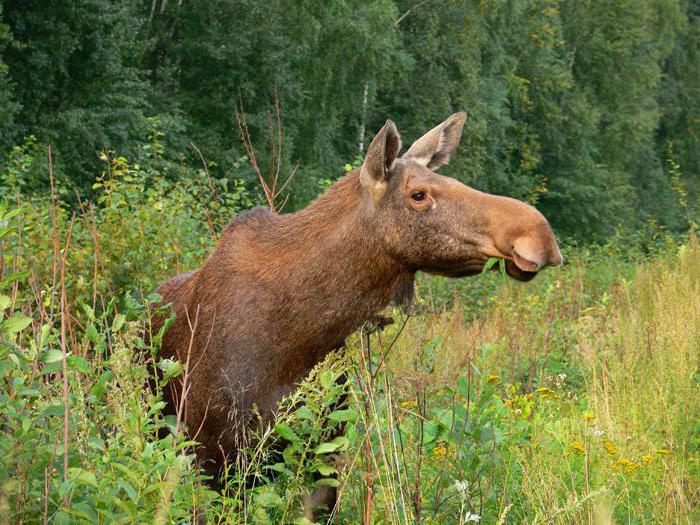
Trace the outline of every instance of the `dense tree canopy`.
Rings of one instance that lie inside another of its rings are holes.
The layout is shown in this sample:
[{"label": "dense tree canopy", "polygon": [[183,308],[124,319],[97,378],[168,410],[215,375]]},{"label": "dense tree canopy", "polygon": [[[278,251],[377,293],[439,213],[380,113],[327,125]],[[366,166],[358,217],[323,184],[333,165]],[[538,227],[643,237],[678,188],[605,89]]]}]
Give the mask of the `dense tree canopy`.
[{"label": "dense tree canopy", "polygon": [[[221,177],[250,178],[235,116],[242,107],[250,120],[251,136],[264,158],[276,104],[281,108],[284,171],[300,162],[300,173],[292,188],[291,207],[301,206],[319,192],[325,181],[341,175],[343,164],[354,161],[386,118],[395,119],[407,142],[452,112],[465,109],[469,115],[462,148],[447,172],[479,188],[536,202],[560,233],[586,239],[608,235],[618,226],[634,228],[650,220],[675,229],[686,226],[669,166],[676,165],[693,206],[700,184],[700,2],[696,0],[444,0],[311,1],[297,2],[242,0],[76,0],[71,2],[6,0],[0,3],[0,151],[8,159],[13,147],[30,141],[53,146],[60,175],[88,193],[104,148],[137,157],[156,132],[162,135],[170,161],[195,165],[201,162],[191,145],[195,144]],[[45,182],[46,174],[37,172],[35,185]]]}]

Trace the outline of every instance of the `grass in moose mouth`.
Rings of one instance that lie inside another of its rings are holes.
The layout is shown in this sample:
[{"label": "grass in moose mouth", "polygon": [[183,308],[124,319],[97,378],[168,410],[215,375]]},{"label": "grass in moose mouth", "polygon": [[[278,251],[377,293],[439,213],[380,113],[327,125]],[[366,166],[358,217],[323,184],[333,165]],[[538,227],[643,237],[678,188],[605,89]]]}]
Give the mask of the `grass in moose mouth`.
[{"label": "grass in moose mouth", "polygon": [[[337,522],[401,523],[539,522],[558,523],[620,522],[638,519],[662,523],[699,521],[700,458],[697,422],[700,418],[700,255],[696,240],[661,240],[652,261],[637,266],[639,255],[609,247],[570,250],[567,266],[525,284],[503,279],[497,271],[462,280],[423,276],[417,282],[417,302],[410,317],[396,311],[394,324],[379,333],[353,335],[345,352],[331,355],[282,407],[279,417],[239,458],[222,493],[207,487],[186,435],[158,432],[177,423],[161,416],[162,401],[148,389],[150,347],[141,336],[148,323],[144,299],[119,292],[137,284],[147,289],[183,264],[181,252],[206,254],[205,231],[184,231],[178,206],[163,207],[154,221],[151,203],[135,210],[125,204],[145,198],[162,199],[163,191],[122,196],[119,189],[92,221],[75,221],[69,246],[59,254],[56,283],[45,256],[53,252],[50,213],[38,203],[26,203],[21,216],[22,241],[13,229],[21,222],[5,208],[0,214],[9,227],[0,233],[7,269],[0,293],[0,418],[0,513],[10,521],[80,523],[119,521],[158,523],[190,521],[201,511],[214,523],[305,523],[300,506],[309,492],[320,485],[338,485]],[[191,244],[176,253],[161,233],[165,223]],[[182,363],[162,363],[166,380],[183,372]],[[58,228],[59,247],[66,248],[69,226]],[[95,238],[105,254],[95,267]],[[63,256],[67,278],[60,280]]]}]

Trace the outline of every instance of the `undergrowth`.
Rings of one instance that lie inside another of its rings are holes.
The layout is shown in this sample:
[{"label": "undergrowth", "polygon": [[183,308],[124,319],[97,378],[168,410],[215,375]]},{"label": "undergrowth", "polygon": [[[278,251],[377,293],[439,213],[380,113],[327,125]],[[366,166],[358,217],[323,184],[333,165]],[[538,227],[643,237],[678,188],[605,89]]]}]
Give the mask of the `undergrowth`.
[{"label": "undergrowth", "polygon": [[[185,523],[205,516],[212,523],[309,523],[303,501],[319,486],[336,486],[340,496],[332,518],[341,523],[693,523],[700,520],[700,257],[696,237],[674,238],[653,228],[637,236],[621,234],[605,245],[566,249],[567,264],[524,285],[506,280],[496,272],[466,281],[422,277],[412,312],[390,311],[395,323],[381,331],[369,325],[349,339],[346,350],[329,356],[281,407],[275,424],[250,431],[249,446],[230,464],[222,490],[215,490],[198,466],[192,443],[173,418],[162,415],[162,385],[183,371],[183,364],[154,359],[161,334],[151,334],[148,304],[157,299],[149,294],[160,281],[202,262],[228,219],[256,201],[240,182],[213,179],[205,169],[174,184],[154,152],[139,165],[106,153],[94,205],[76,198],[77,206],[61,205],[68,193],[58,180],[53,195],[28,197],[5,190],[6,202],[0,210],[2,262],[0,289],[0,519],[10,523]],[[148,385],[157,367],[164,378],[155,389]]]}]

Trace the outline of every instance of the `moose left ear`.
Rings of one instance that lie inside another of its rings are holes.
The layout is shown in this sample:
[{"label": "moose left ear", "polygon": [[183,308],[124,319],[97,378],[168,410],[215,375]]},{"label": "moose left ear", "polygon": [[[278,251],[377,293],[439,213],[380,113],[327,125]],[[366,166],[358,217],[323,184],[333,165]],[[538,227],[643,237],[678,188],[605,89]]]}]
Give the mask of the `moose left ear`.
[{"label": "moose left ear", "polygon": [[460,112],[452,115],[443,122],[428,132],[412,144],[408,151],[403,156],[403,158],[409,158],[422,165],[432,170],[436,170],[449,162],[450,156],[459,144],[461,137],[463,128],[466,118],[466,112]]},{"label": "moose left ear", "polygon": [[401,148],[401,140],[396,127],[393,121],[387,120],[385,124],[373,139],[368,148],[360,173],[360,178],[362,185],[370,189],[375,201],[379,200],[386,190],[387,182],[389,179],[396,159]]}]

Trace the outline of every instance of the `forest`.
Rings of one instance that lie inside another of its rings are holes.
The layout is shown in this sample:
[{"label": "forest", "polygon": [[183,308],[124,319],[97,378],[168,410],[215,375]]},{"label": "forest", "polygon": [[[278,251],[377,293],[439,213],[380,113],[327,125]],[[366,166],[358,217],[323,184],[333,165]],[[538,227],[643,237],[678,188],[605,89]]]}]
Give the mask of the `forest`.
[{"label": "forest", "polygon": [[6,166],[22,151],[36,159],[17,182],[26,192],[45,191],[47,187],[45,146],[52,144],[57,178],[89,197],[94,175],[102,169],[98,153],[109,149],[136,161],[144,155],[143,147],[155,133],[161,137],[164,161],[189,168],[202,166],[198,149],[216,177],[254,181],[237,126],[237,114],[246,113],[254,142],[264,152],[270,137],[270,119],[280,107],[282,134],[282,172],[299,168],[298,180],[290,188],[290,210],[303,206],[329,181],[342,175],[342,166],[360,157],[371,135],[390,117],[410,139],[457,110],[468,111],[465,141],[448,174],[480,189],[535,202],[562,235],[583,240],[602,239],[621,227],[634,230],[650,222],[675,230],[687,228],[686,216],[678,208],[669,167],[677,164],[695,206],[700,168],[700,96],[699,5],[692,0],[596,1],[483,1],[263,2],[242,0],[22,2],[4,0],[0,6],[0,149]]},{"label": "forest", "polygon": [[[597,523],[700,523],[700,6],[699,0],[401,0],[284,2],[279,0],[0,0],[0,523],[422,523]],[[493,270],[464,280],[419,274],[412,309],[389,308],[386,328],[367,324],[320,364],[279,407],[274,423],[251,428],[251,438],[217,485],[197,461],[196,441],[164,407],[163,388],[188,374],[187,362],[157,358],[165,332],[150,333],[159,283],[205,262],[231,219],[258,205],[296,213],[362,163],[372,138],[389,118],[395,122],[407,147],[423,133],[460,110],[467,114],[460,147],[440,172],[479,190],[522,200],[542,211],[556,235],[566,263],[522,284],[509,279],[494,258]],[[337,505],[319,521],[304,510],[308,496],[321,486],[337,489]]]}]

